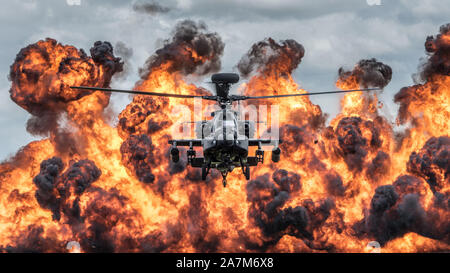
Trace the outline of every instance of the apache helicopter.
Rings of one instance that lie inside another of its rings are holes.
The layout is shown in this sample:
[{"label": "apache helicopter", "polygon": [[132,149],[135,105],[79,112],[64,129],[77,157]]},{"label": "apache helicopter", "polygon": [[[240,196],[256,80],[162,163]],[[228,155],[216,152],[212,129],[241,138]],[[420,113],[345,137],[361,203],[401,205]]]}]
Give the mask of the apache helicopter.
[{"label": "apache helicopter", "polygon": [[[281,139],[254,139],[255,129],[255,121],[243,120],[239,120],[240,113],[232,109],[232,102],[239,101],[257,99],[265,99],[340,93],[379,90],[378,88],[372,88],[306,93],[277,95],[261,96],[253,96],[235,95],[229,94],[231,85],[239,82],[239,75],[232,73],[219,73],[211,75],[211,83],[215,85],[216,95],[187,95],[141,91],[137,90],[126,90],[94,87],[78,86],[70,86],[74,89],[102,91],[165,97],[182,98],[198,98],[215,101],[220,105],[220,110],[212,112],[212,119],[196,122],[196,139],[177,139],[169,140],[171,160],[175,163],[179,161],[179,146],[185,146],[190,148],[187,151],[187,164],[195,168],[201,168],[202,172],[202,179],[205,180],[208,174],[211,169],[217,169],[222,175],[224,188],[227,183],[226,178],[229,172],[233,171],[235,167],[240,167],[246,179],[250,180],[250,166],[256,166],[259,162],[263,163],[264,156],[263,145],[268,145],[273,146],[271,158],[274,163],[280,160],[281,149],[277,146],[281,143]],[[195,146],[202,146],[203,150],[203,157],[196,157]],[[248,156],[249,146],[257,146],[255,156]]]}]

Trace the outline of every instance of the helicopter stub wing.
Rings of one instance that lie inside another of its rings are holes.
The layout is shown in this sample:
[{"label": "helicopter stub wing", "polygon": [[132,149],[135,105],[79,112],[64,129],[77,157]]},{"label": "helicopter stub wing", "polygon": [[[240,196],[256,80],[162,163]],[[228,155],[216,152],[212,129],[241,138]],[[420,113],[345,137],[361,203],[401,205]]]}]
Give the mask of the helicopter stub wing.
[{"label": "helicopter stub wing", "polygon": [[282,140],[280,139],[277,140],[273,139],[249,139],[248,146],[257,146],[261,144],[262,145],[273,145],[274,143],[278,143],[278,144],[282,143]]},{"label": "helicopter stub wing", "polygon": [[182,139],[178,140],[169,140],[169,142],[168,143],[173,145],[180,146],[202,146],[202,139]]}]

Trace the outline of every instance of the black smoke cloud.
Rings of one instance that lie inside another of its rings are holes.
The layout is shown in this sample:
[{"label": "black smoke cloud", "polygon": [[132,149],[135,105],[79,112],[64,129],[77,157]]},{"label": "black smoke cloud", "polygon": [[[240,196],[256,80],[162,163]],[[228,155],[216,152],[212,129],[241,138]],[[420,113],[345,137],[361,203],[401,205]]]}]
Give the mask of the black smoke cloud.
[{"label": "black smoke cloud", "polygon": [[153,162],[153,156],[152,151],[154,148],[151,139],[147,135],[144,134],[140,135],[130,135],[122,144],[120,149],[122,156],[122,161],[123,165],[127,167],[127,169],[131,171],[133,176],[137,177],[141,182],[148,183],[154,183],[155,177],[151,171],[151,165]]},{"label": "black smoke cloud", "polygon": [[324,180],[325,184],[327,190],[330,195],[339,196],[343,196],[345,192],[346,188],[344,187],[343,182],[341,177],[338,173],[334,171],[330,171],[324,176]]},{"label": "black smoke cloud", "polygon": [[[75,162],[71,162],[67,170],[61,174],[64,167],[62,160],[58,157],[54,157],[42,162],[40,166],[40,172],[33,180],[37,188],[35,196],[41,207],[52,211],[53,215],[53,219],[59,221],[61,218],[61,211],[65,214],[70,222],[75,221],[80,221],[78,198],[89,186],[101,176],[101,172],[93,162],[89,160],[82,160]],[[76,197],[73,202],[68,201],[73,193]]]},{"label": "black smoke cloud", "polygon": [[209,32],[206,25],[202,22],[197,23],[191,20],[185,20],[178,23],[175,27],[172,38],[165,41],[164,46],[156,51],[146,62],[143,68],[140,69],[140,75],[143,80],[147,79],[154,69],[159,68],[162,64],[169,63],[168,73],[178,71],[185,75],[192,74],[202,75],[220,70],[221,64],[220,58],[223,54],[224,44],[218,34],[213,32]]},{"label": "black smoke cloud", "polygon": [[146,13],[146,14],[155,15],[159,13],[166,13],[170,11],[170,8],[163,6],[156,2],[137,2],[133,4],[133,10],[137,12]]},{"label": "black smoke cloud", "polygon": [[71,164],[66,172],[62,174],[60,178],[63,186],[63,188],[59,187],[60,194],[68,199],[70,192],[70,187],[74,190],[73,192],[77,195],[81,195],[89,186],[101,176],[101,171],[97,167],[93,161],[89,160],[80,160]]},{"label": "black smoke cloud", "polygon": [[34,177],[33,181],[37,188],[35,195],[36,199],[41,207],[47,209],[51,210],[53,214],[53,218],[56,220],[60,220],[60,200],[57,193],[56,189],[58,182],[57,180],[58,176],[63,169],[64,165],[61,159],[57,157],[52,158],[41,162],[40,169],[40,173],[35,177]]},{"label": "black smoke cloud", "polygon": [[245,78],[253,72],[267,73],[271,71],[276,71],[280,76],[284,76],[292,73],[292,72],[300,63],[305,53],[304,47],[293,39],[283,40],[278,43],[270,37],[257,43],[253,44],[251,48],[246,55],[243,56],[237,65],[239,71]]},{"label": "black smoke cloud", "polygon": [[96,64],[101,65],[106,69],[105,76],[103,80],[103,86],[109,86],[111,78],[114,74],[123,70],[123,63],[120,57],[115,57],[113,51],[113,47],[110,43],[106,41],[102,42],[103,41],[97,41],[90,49],[90,53],[92,58]]},{"label": "black smoke cloud", "polygon": [[407,164],[408,171],[425,179],[429,184],[433,192],[440,191],[450,184],[450,137],[444,136],[439,137],[432,137],[426,142],[420,151],[412,153]]},{"label": "black smoke cloud", "polygon": [[425,50],[429,53],[429,57],[426,62],[422,65],[421,70],[422,70],[419,74],[420,78],[419,79],[423,81],[427,80],[433,75],[437,74],[449,76],[450,74],[450,23],[440,26],[440,33],[436,37],[428,36],[425,43]]},{"label": "black smoke cloud", "polygon": [[374,58],[370,59],[364,59],[359,61],[351,71],[346,70],[341,67],[338,71],[338,75],[340,80],[344,81],[350,77],[355,77],[358,83],[362,88],[375,87],[384,88],[390,81],[392,77],[392,71],[391,67],[383,63],[378,61]]},{"label": "black smoke cloud", "polygon": [[400,237],[409,232],[413,232],[427,237],[448,242],[449,238],[448,231],[450,224],[447,219],[442,219],[439,215],[439,207],[431,207],[426,210],[423,205],[424,194],[426,191],[426,185],[422,179],[409,175],[404,175],[398,177],[392,185],[385,185],[377,188],[371,202],[369,214],[360,222],[353,227],[361,237],[364,233],[372,238],[376,239],[382,246],[392,239]]},{"label": "black smoke cloud", "polygon": [[[101,171],[92,160],[81,160],[76,162],[72,162],[67,171],[62,174],[59,178],[60,182],[57,189],[61,200],[61,210],[67,218],[69,224],[82,222],[81,213],[79,203],[79,198],[91,185],[94,182],[101,176]],[[74,200],[70,202],[71,194],[76,196]]]},{"label": "black smoke cloud", "polygon": [[316,202],[308,199],[304,201],[301,206],[282,208],[290,198],[292,194],[297,194],[301,190],[300,175],[282,170],[276,170],[272,176],[273,183],[268,174],[263,175],[249,182],[246,187],[247,195],[247,199],[251,204],[248,215],[261,230],[265,238],[265,243],[260,245],[249,242],[247,247],[255,249],[263,250],[272,245],[276,244],[284,235],[288,234],[304,240],[309,246],[315,248],[314,241],[315,239],[313,231],[323,225],[323,224],[329,216],[331,211],[334,207],[334,203],[331,199],[327,199]]},{"label": "black smoke cloud", "polygon": [[299,191],[301,188],[301,179],[299,175],[298,174],[281,169],[279,169],[274,172],[272,176],[273,181],[277,184],[282,191],[285,191],[290,193]]},{"label": "black smoke cloud", "polygon": [[380,181],[383,176],[389,172],[389,168],[391,163],[391,160],[389,154],[388,154],[383,151],[378,151],[378,152],[374,159],[368,165],[366,171],[366,177],[371,180],[375,182]]},{"label": "black smoke cloud", "polygon": [[[344,117],[339,122],[335,132],[338,143],[338,152],[344,159],[349,169],[353,171],[361,171],[364,165],[364,161],[370,149],[376,149],[380,147],[382,143],[380,137],[380,130],[376,122],[361,119],[360,117]],[[362,133],[362,127],[370,130],[372,134],[370,139],[365,138]]]}]

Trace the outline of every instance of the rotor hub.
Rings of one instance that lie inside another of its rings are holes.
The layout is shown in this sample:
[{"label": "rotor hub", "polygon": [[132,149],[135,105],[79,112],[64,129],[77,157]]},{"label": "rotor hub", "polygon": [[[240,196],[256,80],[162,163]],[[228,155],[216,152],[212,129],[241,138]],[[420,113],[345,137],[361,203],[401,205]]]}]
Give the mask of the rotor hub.
[{"label": "rotor hub", "polygon": [[229,94],[229,90],[231,85],[238,82],[239,80],[239,75],[234,73],[216,73],[211,76],[211,82],[215,84],[217,96],[220,98],[219,103],[222,103],[221,104],[230,102]]}]

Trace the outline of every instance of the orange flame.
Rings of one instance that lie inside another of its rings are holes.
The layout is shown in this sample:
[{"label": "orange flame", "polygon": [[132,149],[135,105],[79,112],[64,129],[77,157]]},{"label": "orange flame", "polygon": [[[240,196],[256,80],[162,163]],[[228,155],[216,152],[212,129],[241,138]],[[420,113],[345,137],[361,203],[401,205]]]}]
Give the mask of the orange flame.
[{"label": "orange flame", "polygon": [[[56,252],[71,251],[66,246],[68,242],[79,242],[82,252],[111,251],[124,252],[243,252],[264,251],[287,252],[371,252],[370,242],[384,236],[360,227],[390,216],[378,216],[375,197],[391,193],[396,199],[384,212],[388,213],[390,208],[402,211],[403,207],[417,199],[428,223],[435,223],[435,230],[429,232],[415,227],[387,238],[380,246],[380,252],[406,252],[450,250],[448,236],[443,238],[438,235],[448,226],[449,210],[435,205],[437,195],[426,181],[431,175],[414,176],[414,185],[407,181],[414,174],[408,166],[413,151],[421,156],[428,153],[427,141],[432,137],[449,136],[450,100],[450,76],[439,75],[422,85],[407,87],[396,96],[397,101],[407,101],[400,110],[399,122],[412,124],[406,134],[399,138],[389,122],[377,113],[378,97],[374,95],[348,94],[341,99],[341,113],[327,126],[321,109],[306,97],[263,102],[281,105],[280,117],[283,153],[279,164],[272,163],[266,155],[265,164],[252,169],[252,181],[248,183],[238,169],[229,175],[227,188],[223,188],[218,175],[213,173],[203,183],[198,170],[169,162],[167,141],[182,114],[174,109],[179,103],[191,108],[194,103],[174,98],[158,98],[138,96],[120,113],[117,128],[111,126],[104,111],[110,96],[97,92],[82,97],[67,86],[88,83],[94,86],[103,86],[102,67],[70,46],[62,46],[51,41],[40,41],[38,47],[50,47],[48,56],[32,48],[24,60],[13,65],[11,70],[17,75],[30,69],[41,72],[38,82],[27,77],[12,84],[12,97],[17,103],[33,113],[28,97],[38,104],[58,93],[64,106],[65,122],[59,120],[59,128],[66,128],[74,149],[61,151],[57,145],[58,130],[52,132],[51,137],[28,144],[12,158],[0,165],[0,250]],[[278,62],[271,63],[277,70],[260,71],[239,88],[247,95],[307,92],[294,81],[281,57]],[[168,70],[173,65],[168,61],[151,70],[148,76],[136,84],[135,89],[182,94],[206,94],[207,91],[185,82],[182,73]],[[434,162],[430,172],[437,175],[440,195],[449,194],[449,178],[444,169]],[[81,65],[67,73],[57,74],[57,70],[68,56],[73,56]],[[39,164],[54,156],[61,157],[64,167],[56,173]],[[361,87],[353,76],[337,81],[337,87],[344,89],[353,89]],[[55,197],[55,206],[50,210],[37,201],[38,189],[49,198]],[[188,47],[183,51],[200,63],[209,61]],[[39,175],[55,183],[38,186],[34,179]],[[92,161],[101,172],[100,176],[93,175],[95,168],[86,163],[85,159]],[[56,220],[53,211],[59,211],[61,218]],[[443,145],[439,151],[448,151]]]}]

